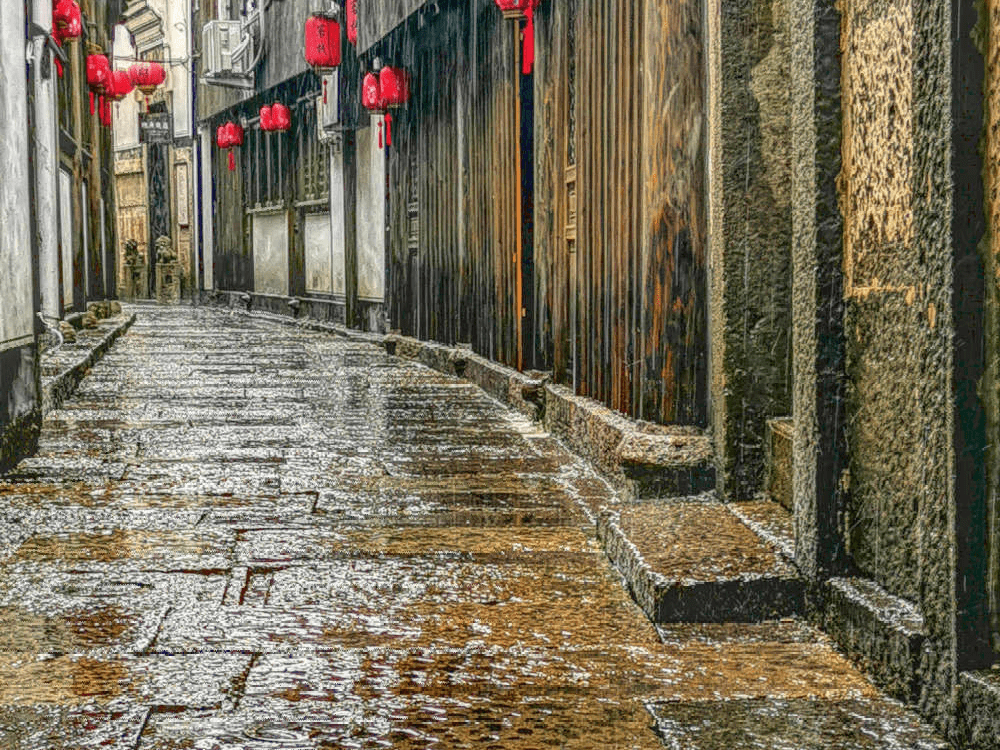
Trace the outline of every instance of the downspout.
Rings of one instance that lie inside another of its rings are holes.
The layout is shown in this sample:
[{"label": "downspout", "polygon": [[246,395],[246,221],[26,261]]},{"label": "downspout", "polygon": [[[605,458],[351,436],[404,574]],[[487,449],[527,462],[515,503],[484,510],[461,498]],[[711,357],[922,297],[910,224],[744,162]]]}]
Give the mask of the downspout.
[{"label": "downspout", "polygon": [[39,261],[39,287],[42,313],[57,320],[62,317],[60,298],[59,255],[58,167],[59,157],[56,76],[52,48],[46,31],[52,24],[52,0],[32,0],[33,44],[33,62],[37,73],[34,77],[34,120],[35,208]]}]

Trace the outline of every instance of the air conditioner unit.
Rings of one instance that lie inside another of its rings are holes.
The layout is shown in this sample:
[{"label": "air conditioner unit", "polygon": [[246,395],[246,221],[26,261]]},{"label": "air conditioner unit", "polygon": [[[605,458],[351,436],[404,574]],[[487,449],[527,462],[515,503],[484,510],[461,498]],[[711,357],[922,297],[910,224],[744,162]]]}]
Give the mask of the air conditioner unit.
[{"label": "air conditioner unit", "polygon": [[244,34],[242,21],[237,20],[217,20],[206,23],[203,29],[203,42],[202,51],[205,78],[247,78],[251,75],[250,62],[253,58],[253,37],[249,34]]}]

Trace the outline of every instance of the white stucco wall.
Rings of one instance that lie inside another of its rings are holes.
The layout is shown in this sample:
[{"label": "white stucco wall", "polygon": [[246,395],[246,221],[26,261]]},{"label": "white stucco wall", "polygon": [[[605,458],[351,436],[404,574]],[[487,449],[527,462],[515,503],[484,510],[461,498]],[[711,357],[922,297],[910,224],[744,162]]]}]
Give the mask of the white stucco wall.
[{"label": "white stucco wall", "polygon": [[4,170],[0,188],[0,268],[0,351],[27,344],[33,340],[33,316],[34,312],[30,225],[27,107],[27,81],[25,73],[24,6],[19,2],[5,2],[0,7],[0,109],[5,115],[0,121],[0,162]]}]

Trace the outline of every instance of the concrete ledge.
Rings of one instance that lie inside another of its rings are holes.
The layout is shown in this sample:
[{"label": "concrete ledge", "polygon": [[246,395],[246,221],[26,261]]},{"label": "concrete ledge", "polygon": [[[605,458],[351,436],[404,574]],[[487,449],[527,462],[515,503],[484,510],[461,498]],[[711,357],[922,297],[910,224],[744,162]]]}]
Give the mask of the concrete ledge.
[{"label": "concrete ledge", "polygon": [[916,606],[887,592],[873,581],[860,578],[833,578],[822,584],[820,617],[821,625],[879,686],[892,696],[911,704],[916,703],[919,696],[921,650],[925,639],[924,622]]},{"label": "concrete ledge", "polygon": [[662,426],[630,419],[591,399],[575,395],[568,387],[548,383],[545,387],[544,423],[547,429],[566,443],[575,452],[590,461],[625,497],[666,497],[695,494],[715,488],[715,471],[711,439],[700,428],[689,426]]},{"label": "concrete ledge", "polygon": [[[64,401],[73,391],[90,368],[99,361],[110,347],[134,323],[136,315],[133,313],[120,315],[100,321],[98,328],[92,331],[79,332],[76,344],[66,344],[53,356],[43,355],[41,359],[42,371],[43,415],[60,407]],[[52,375],[46,375],[46,371],[52,371]]]},{"label": "concrete ledge", "polygon": [[[653,533],[644,542],[642,533],[624,528],[620,511],[604,511],[597,521],[597,534],[613,564],[619,569],[636,601],[654,623],[687,622],[749,622],[801,614],[805,608],[805,584],[774,550],[769,549],[719,503],[680,498],[666,506],[652,507],[650,529]],[[650,559],[643,551],[662,529],[664,555],[671,557],[671,547],[696,550],[694,554],[678,562]],[[657,515],[686,506],[705,516],[702,524],[692,524],[689,532],[683,514],[674,530]],[[703,538],[704,527],[729,519],[730,528],[724,530],[722,545]],[[680,533],[671,536],[678,526]]]},{"label": "concrete ledge", "polygon": [[988,671],[964,672],[959,674],[957,690],[958,719],[956,732],[958,741],[961,746],[981,750],[1000,750],[1000,670],[993,669]]}]

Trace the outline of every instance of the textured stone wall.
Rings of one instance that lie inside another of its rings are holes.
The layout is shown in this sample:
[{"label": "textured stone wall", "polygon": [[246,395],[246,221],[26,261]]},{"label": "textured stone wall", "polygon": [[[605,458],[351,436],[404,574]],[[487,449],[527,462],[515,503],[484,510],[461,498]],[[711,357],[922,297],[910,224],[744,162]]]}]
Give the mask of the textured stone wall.
[{"label": "textured stone wall", "polygon": [[985,156],[984,180],[987,234],[981,248],[986,282],[985,326],[987,333],[985,340],[986,361],[983,386],[981,392],[985,407],[988,450],[986,461],[989,496],[987,542],[988,560],[987,593],[994,650],[1000,651],[1000,446],[1000,337],[1000,1],[988,0],[985,4],[986,15],[983,33],[986,84],[985,88],[983,145]]},{"label": "textured stone wall", "polygon": [[749,498],[762,489],[766,419],[791,413],[791,321],[790,36],[787,0],[742,0],[726,4],[716,23],[709,10],[710,52],[710,79],[719,90],[710,92],[710,137],[721,154],[710,179],[712,240],[713,378],[713,413],[722,488],[728,499]]},{"label": "textured stone wall", "polygon": [[892,593],[918,603],[930,633],[923,658],[922,707],[929,716],[943,716],[949,702],[954,669],[953,466],[952,435],[951,218],[948,6],[923,0],[849,0],[843,4],[841,47],[843,70],[843,169],[840,180],[840,199],[845,225],[844,236],[849,474],[843,478],[850,491],[842,530],[851,559],[861,570]]}]

